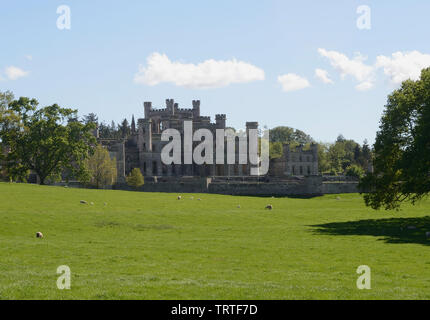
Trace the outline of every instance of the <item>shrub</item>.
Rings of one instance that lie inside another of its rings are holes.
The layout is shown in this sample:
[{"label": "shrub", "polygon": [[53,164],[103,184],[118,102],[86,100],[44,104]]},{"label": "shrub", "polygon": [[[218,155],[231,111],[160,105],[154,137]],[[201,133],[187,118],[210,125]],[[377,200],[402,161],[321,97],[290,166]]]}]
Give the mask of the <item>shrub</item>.
[{"label": "shrub", "polygon": [[133,187],[137,188],[143,185],[144,185],[144,178],[139,168],[134,168],[127,177],[126,180],[128,185]]}]

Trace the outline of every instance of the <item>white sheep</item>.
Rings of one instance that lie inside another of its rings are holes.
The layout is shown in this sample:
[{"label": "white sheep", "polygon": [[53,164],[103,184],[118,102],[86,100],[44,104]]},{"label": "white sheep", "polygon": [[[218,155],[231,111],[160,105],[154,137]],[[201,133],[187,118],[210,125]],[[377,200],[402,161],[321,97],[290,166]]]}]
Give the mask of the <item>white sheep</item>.
[{"label": "white sheep", "polygon": [[181,196],[177,196],[179,197],[176,199],[181,200]]},{"label": "white sheep", "polygon": [[41,232],[37,232],[36,235],[37,238],[43,238],[43,234]]}]

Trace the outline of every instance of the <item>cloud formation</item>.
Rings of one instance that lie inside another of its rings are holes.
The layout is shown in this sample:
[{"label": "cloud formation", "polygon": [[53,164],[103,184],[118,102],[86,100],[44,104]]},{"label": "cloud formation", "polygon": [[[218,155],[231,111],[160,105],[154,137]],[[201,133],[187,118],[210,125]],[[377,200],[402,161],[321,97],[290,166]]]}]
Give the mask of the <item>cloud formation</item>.
[{"label": "cloud formation", "polygon": [[334,82],[330,79],[327,71],[322,69],[317,68],[316,70],[315,68],[315,76],[324,83],[327,84],[333,84]]},{"label": "cloud formation", "polygon": [[147,58],[147,66],[140,65],[138,71],[134,77],[134,82],[138,84],[143,84],[153,86],[162,83],[172,83],[178,86],[196,89],[217,88],[227,86],[234,83],[245,83],[265,79],[265,75],[263,70],[251,64],[234,59],[225,61],[209,59],[198,64],[176,62],[172,62],[166,55],[155,52]]},{"label": "cloud formation", "polygon": [[17,67],[13,66],[8,66],[10,67],[6,67],[5,72],[6,77],[10,80],[16,80],[23,77],[25,77],[30,73],[27,71],[25,71]]},{"label": "cloud formation", "polygon": [[289,73],[284,75],[278,76],[278,81],[281,85],[282,86],[282,90],[286,92],[295,91],[303,89],[309,87],[310,85],[309,81],[305,78],[293,73]]},{"label": "cloud formation", "polygon": [[421,74],[421,70],[430,66],[430,54],[423,54],[418,51],[412,51],[410,52],[396,52],[391,55],[391,57],[387,56],[381,55],[377,57],[375,66],[378,68],[383,68],[384,74],[390,77],[391,82],[395,84],[399,84],[404,81],[408,79],[414,80],[418,80]]},{"label": "cloud formation", "polygon": [[363,62],[367,59],[358,53],[353,59],[348,58],[345,54],[335,51],[328,51],[319,47],[318,51],[321,56],[328,58],[332,67],[336,69],[340,74],[342,78],[344,78],[349,75],[356,79],[359,83],[356,87],[357,90],[367,90],[373,87],[374,79],[374,70],[373,66],[367,65]]}]

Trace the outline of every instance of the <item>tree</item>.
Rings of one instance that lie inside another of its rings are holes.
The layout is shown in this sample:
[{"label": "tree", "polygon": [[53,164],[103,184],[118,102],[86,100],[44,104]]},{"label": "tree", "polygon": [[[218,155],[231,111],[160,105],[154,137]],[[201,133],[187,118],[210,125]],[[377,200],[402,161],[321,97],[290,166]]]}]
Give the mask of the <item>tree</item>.
[{"label": "tree", "polygon": [[96,123],[94,124],[98,125],[98,118],[96,114],[94,113],[89,113],[88,115],[84,115],[83,118],[84,123],[88,124],[89,123]]},{"label": "tree", "polygon": [[134,168],[126,178],[127,184],[135,188],[137,188],[143,185],[144,183],[144,178],[139,168]]},{"label": "tree", "polygon": [[130,127],[128,123],[127,119],[124,119],[121,124],[121,125],[118,126],[118,130],[120,133],[122,138],[125,138],[130,135]]},{"label": "tree", "polygon": [[277,142],[293,144],[303,144],[313,143],[314,141],[311,137],[302,131],[293,129],[289,127],[284,126],[280,126],[274,128],[270,130],[270,142]]},{"label": "tree", "polygon": [[331,167],[330,168],[330,163],[328,157],[328,152],[330,145],[331,144],[320,142],[318,144],[318,169],[320,173],[325,173],[330,171]]},{"label": "tree", "polygon": [[62,108],[56,104],[37,110],[38,103],[36,99],[22,97],[17,100],[12,101],[0,116],[0,138],[9,151],[4,157],[6,171],[13,180],[24,180],[28,174],[29,170],[33,170],[38,175],[41,184],[45,184],[47,178],[56,178],[66,169],[78,177],[86,174],[84,162],[91,152],[95,139],[91,132],[95,124],[84,124],[80,122],[67,120],[76,116],[77,110]]},{"label": "tree", "polygon": [[408,80],[403,82],[401,88],[390,94],[382,117],[374,146],[373,172],[362,179],[360,186],[362,192],[369,191],[364,197],[366,205],[376,209],[383,207],[387,209],[399,209],[402,202],[407,201],[414,203],[430,193],[430,67],[421,71],[421,78],[416,81]]},{"label": "tree", "polygon": [[111,159],[107,150],[101,145],[97,145],[95,148],[94,153],[91,157],[87,159],[86,164],[90,174],[90,177],[88,181],[81,181],[87,183],[97,188],[108,186],[115,184],[117,176],[116,158]]},{"label": "tree", "polygon": [[364,176],[364,171],[362,167],[358,165],[354,164],[350,166],[346,169],[346,176],[358,178],[360,178]]}]

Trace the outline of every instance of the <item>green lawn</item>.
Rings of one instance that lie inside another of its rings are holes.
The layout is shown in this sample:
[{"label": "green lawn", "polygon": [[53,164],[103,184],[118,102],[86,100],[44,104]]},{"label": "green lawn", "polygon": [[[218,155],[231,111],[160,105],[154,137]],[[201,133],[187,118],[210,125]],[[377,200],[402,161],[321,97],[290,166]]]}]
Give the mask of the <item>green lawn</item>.
[{"label": "green lawn", "polygon": [[[430,299],[430,240],[426,239],[425,232],[430,230],[430,200],[413,207],[408,205],[399,212],[376,212],[366,208],[360,194],[332,195],[308,199],[242,197],[201,194],[197,195],[183,194],[180,201],[175,194],[146,193],[76,189],[19,184],[0,183],[0,299]],[[358,290],[356,268],[361,265],[368,265],[372,272],[372,290]],[[72,271],[71,290],[58,290],[56,269],[61,265],[68,265]],[[38,239],[34,236],[38,230],[44,234],[44,239]],[[263,209],[269,203],[274,207],[273,212]],[[80,200],[88,201],[88,205],[80,204]]]}]

